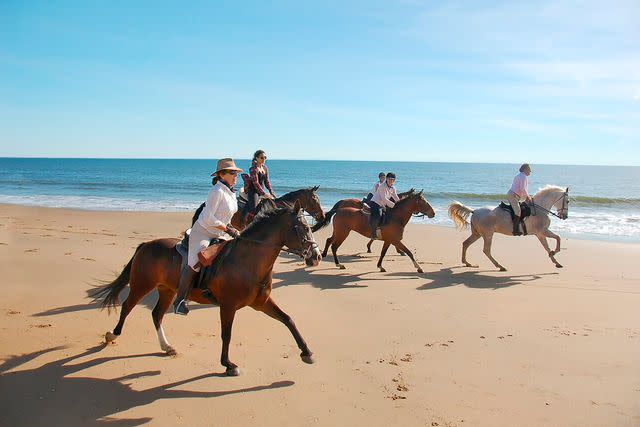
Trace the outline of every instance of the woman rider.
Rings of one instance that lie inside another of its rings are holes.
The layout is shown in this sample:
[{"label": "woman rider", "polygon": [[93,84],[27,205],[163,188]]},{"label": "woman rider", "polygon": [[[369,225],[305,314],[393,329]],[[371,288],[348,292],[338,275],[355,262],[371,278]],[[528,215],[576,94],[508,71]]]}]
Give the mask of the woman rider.
[{"label": "woman rider", "polygon": [[397,176],[392,172],[386,173],[386,181],[380,185],[369,203],[371,213],[369,222],[372,233],[372,239],[377,239],[376,231],[378,226],[380,215],[380,207],[386,207],[393,208],[400,199],[397,194],[396,190],[393,185]]},{"label": "woman rider", "polygon": [[238,173],[242,171],[230,157],[218,160],[216,171],[212,174],[214,184],[209,193],[205,206],[190,232],[187,263],[181,272],[177,295],[174,301],[174,310],[175,314],[188,315],[188,309],[186,300],[189,293],[191,284],[195,275],[200,268],[198,264],[198,253],[209,246],[211,239],[229,240],[238,236],[240,232],[230,225],[231,219],[238,209],[236,197],[233,187],[236,183]]},{"label": "woman rider", "polygon": [[375,183],[372,190],[362,202],[364,203],[362,204],[369,204],[373,196],[377,191],[379,187],[385,180],[386,176],[384,172],[380,172],[378,176],[379,181]]},{"label": "woman rider", "polygon": [[515,176],[511,187],[507,194],[507,197],[513,209],[515,215],[513,225],[513,234],[515,237],[523,234],[519,231],[519,227],[521,215],[520,201],[525,201],[530,202],[531,198],[528,193],[528,177],[531,173],[531,169],[529,164],[526,163],[521,165],[519,171],[521,172]]},{"label": "woman rider", "polygon": [[265,163],[267,156],[263,150],[257,150],[254,154],[251,167],[250,166],[249,173],[250,179],[246,191],[248,200],[243,213],[243,217],[246,219],[249,214],[254,214],[257,207],[260,201],[261,197],[265,196],[273,199],[277,198],[271,186],[269,179],[268,169]]}]

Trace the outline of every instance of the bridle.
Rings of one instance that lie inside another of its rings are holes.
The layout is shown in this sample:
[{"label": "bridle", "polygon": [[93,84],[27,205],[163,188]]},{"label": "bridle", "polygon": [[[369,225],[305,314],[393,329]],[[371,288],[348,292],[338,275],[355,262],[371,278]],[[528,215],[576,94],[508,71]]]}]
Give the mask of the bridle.
[{"label": "bridle", "polygon": [[[280,245],[272,244],[245,237],[241,235],[235,238],[236,239],[261,245],[265,245],[275,247],[279,247],[281,251],[300,256],[303,259],[309,259],[314,249],[319,249],[319,248],[313,237],[309,238],[306,233],[309,229],[308,225],[304,223],[304,219],[302,215],[302,210],[297,215],[296,220],[292,228],[296,233],[301,249],[294,249],[281,247]],[[308,246],[305,248],[305,243]]]},{"label": "bridle", "polygon": [[557,214],[535,203],[532,197],[532,204],[534,208],[538,208],[549,214],[550,214],[560,219],[564,220],[568,218],[568,214],[569,194],[568,196],[569,189],[567,188],[563,195],[554,201],[551,206],[555,206],[556,203],[562,199],[562,206],[559,211],[559,214]]}]

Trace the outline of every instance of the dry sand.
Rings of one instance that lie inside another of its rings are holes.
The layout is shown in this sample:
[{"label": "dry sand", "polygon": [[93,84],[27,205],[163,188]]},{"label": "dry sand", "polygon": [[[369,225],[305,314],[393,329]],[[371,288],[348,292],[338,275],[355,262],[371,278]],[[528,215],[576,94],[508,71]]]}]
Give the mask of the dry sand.
[{"label": "dry sand", "polygon": [[[390,251],[386,261],[387,274],[375,271],[379,242],[374,243],[374,254],[363,253],[365,238],[352,234],[340,251],[347,270],[337,270],[329,258],[311,270],[290,256],[281,256],[275,267],[273,298],[292,316],[316,357],[316,365],[302,364],[296,344],[284,326],[248,308],[237,313],[230,356],[240,367],[242,376],[228,379],[219,363],[220,339],[218,308],[198,305],[186,319],[169,313],[163,322],[168,338],[181,354],[174,358],[161,354],[149,312],[156,297],[150,294],[131,314],[116,345],[103,346],[103,334],[114,327],[118,316],[100,310],[86,298],[86,291],[100,280],[111,280],[130,258],[137,243],[159,237],[177,236],[189,221],[189,214],[92,212],[0,205],[0,269],[2,276],[0,307],[0,426],[183,425],[249,426],[350,425],[488,426],[541,425],[640,425],[640,245],[566,239],[558,260],[566,266],[561,271],[552,266],[536,238],[494,238],[494,256],[510,270],[497,273],[476,243],[470,250],[470,260],[480,265],[479,270],[460,267],[460,245],[466,234],[452,229],[428,226],[410,226],[404,238],[426,271],[417,275],[409,260]],[[330,228],[315,235],[322,247]]]}]

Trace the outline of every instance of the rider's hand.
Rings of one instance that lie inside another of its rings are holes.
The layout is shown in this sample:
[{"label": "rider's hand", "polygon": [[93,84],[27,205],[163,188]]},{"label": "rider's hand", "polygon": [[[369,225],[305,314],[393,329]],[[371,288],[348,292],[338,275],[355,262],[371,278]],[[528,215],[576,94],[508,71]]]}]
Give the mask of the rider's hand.
[{"label": "rider's hand", "polygon": [[236,238],[240,236],[240,232],[235,228],[231,225],[227,225],[225,232],[230,235],[234,238]]}]

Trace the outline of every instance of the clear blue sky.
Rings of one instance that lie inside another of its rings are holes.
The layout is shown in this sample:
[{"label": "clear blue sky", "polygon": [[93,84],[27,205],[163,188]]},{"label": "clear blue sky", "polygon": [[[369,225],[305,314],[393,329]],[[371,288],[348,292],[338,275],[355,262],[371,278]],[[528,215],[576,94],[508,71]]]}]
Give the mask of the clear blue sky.
[{"label": "clear blue sky", "polygon": [[0,156],[217,158],[225,155],[246,158],[258,147],[266,150],[270,158],[508,162],[640,165],[640,4],[639,0],[593,1],[452,2],[410,1],[241,1],[180,2],[148,1],[79,1],[33,2],[18,0],[1,0],[0,5]]}]

